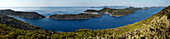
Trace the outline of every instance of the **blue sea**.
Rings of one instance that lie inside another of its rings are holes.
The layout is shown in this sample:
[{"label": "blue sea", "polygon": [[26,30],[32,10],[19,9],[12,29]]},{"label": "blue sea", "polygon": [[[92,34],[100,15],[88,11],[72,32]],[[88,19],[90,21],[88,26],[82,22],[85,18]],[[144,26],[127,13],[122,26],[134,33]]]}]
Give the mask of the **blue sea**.
[{"label": "blue sea", "polygon": [[[163,7],[161,8],[155,8],[147,10],[143,10],[135,11],[137,12],[129,15],[128,15],[120,17],[113,17],[106,14],[101,14],[104,16],[100,17],[96,17],[91,19],[79,20],[59,20],[47,18],[33,19],[24,18],[20,17],[17,17],[11,16],[15,18],[31,24],[34,25],[38,26],[45,30],[55,31],[64,32],[71,32],[75,31],[79,29],[89,29],[94,30],[101,29],[114,28],[122,26],[129,24],[133,24],[134,23],[145,19],[155,14],[163,9]],[[38,12],[38,13],[47,17],[54,14],[78,14],[88,9],[91,9],[98,10],[102,9],[102,7],[98,8],[84,7],[13,7],[9,8],[5,7],[7,8],[0,8],[1,9],[11,9],[17,11],[21,11],[34,12]],[[127,8],[125,7],[112,7],[110,8],[120,9]]]}]

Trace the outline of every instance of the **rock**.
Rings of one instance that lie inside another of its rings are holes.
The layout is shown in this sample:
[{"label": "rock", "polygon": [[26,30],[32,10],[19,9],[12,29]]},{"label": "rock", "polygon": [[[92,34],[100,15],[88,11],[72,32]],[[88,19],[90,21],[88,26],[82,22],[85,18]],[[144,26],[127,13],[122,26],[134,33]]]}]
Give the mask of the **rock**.
[{"label": "rock", "polygon": [[7,15],[19,17],[32,18],[44,18],[46,17],[35,12],[28,12],[18,11],[14,11],[10,9],[5,9],[7,10],[0,10],[0,14],[5,15]]}]

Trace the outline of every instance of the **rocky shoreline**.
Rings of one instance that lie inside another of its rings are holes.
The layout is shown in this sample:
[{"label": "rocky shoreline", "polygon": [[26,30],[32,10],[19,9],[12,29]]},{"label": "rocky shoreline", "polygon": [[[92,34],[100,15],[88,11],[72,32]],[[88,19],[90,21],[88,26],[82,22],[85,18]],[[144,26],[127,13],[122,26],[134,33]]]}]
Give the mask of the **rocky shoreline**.
[{"label": "rocky shoreline", "polygon": [[6,15],[19,17],[30,18],[45,18],[45,16],[41,15],[36,12],[26,12],[20,11],[16,11],[9,9],[5,9],[7,10],[0,10],[0,14],[2,15]]}]

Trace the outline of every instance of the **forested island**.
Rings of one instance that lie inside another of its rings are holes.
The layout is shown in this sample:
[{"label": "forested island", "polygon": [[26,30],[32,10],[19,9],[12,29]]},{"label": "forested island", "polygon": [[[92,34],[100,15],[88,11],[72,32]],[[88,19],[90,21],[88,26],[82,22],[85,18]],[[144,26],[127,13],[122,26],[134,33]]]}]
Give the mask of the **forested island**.
[{"label": "forested island", "polygon": [[101,17],[103,15],[97,14],[91,14],[82,13],[78,14],[65,14],[61,15],[57,14],[50,16],[49,17],[49,18],[56,19],[89,19],[95,17]]},{"label": "forested island", "polygon": [[18,11],[14,11],[10,9],[5,9],[7,10],[0,10],[0,14],[5,15],[14,16],[18,17],[31,18],[45,18],[45,16],[41,15],[36,12],[28,12]]},{"label": "forested island", "polygon": [[[37,28],[32,27],[23,25],[21,24],[16,24],[19,23],[25,23],[23,22],[15,22],[18,20],[11,17],[9,17],[5,15],[0,15],[1,19],[0,26],[0,38],[5,39],[169,39],[170,37],[170,22],[169,24],[170,20],[170,6],[169,6],[165,8],[156,14],[144,20],[137,22],[133,24],[128,25],[116,28],[110,29],[111,28],[100,30],[96,30],[84,29],[80,29],[74,32],[58,32],[42,30],[37,30]],[[19,25],[21,25],[23,26],[15,27]],[[24,29],[21,27],[24,27],[28,29]],[[5,19],[7,20],[2,20]],[[30,25],[29,23],[28,25]],[[38,29],[40,29],[39,27]],[[15,25],[12,25],[13,24]]]},{"label": "forested island", "polygon": [[128,15],[134,13],[136,13],[134,12],[143,8],[139,8],[129,7],[128,8],[122,9],[116,9],[104,8],[100,10],[99,9],[99,13],[101,13],[108,14],[112,16],[117,17]]}]

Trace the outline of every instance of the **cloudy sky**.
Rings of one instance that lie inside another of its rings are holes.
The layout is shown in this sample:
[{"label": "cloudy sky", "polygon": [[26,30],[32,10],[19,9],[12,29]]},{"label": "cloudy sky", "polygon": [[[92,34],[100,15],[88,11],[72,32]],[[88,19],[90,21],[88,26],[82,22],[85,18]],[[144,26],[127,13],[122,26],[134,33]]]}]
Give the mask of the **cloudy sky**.
[{"label": "cloudy sky", "polygon": [[0,0],[0,7],[65,7],[80,6],[166,6],[170,5],[170,0]]}]

